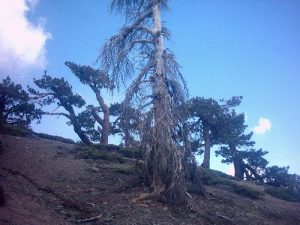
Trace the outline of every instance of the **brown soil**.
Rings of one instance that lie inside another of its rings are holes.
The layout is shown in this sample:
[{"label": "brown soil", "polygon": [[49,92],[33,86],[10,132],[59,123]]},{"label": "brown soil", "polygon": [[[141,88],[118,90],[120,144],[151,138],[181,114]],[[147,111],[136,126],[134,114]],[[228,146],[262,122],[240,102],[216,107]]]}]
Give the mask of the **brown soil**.
[{"label": "brown soil", "polygon": [[0,157],[0,183],[4,190],[5,198],[5,205],[0,207],[0,225],[56,225],[79,224],[103,224],[107,225],[140,224],[180,224],[184,225],[189,224],[205,225],[214,224],[239,224],[255,225],[260,224],[285,225],[293,225],[300,224],[300,203],[293,203],[274,198],[266,194],[260,200],[253,200],[216,187],[207,187],[207,198],[192,195],[190,209],[180,209],[154,201],[136,202],[136,198],[145,191],[138,175],[127,175],[116,172],[123,165],[101,160],[84,160],[75,158],[76,145],[34,137],[17,137],[0,134],[0,139],[2,143],[2,153]]}]

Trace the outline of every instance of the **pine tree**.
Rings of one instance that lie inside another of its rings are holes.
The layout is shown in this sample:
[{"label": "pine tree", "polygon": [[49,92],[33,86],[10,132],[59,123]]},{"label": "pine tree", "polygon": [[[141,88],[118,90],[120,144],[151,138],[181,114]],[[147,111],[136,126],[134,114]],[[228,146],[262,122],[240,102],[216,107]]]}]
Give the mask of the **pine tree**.
[{"label": "pine tree", "polygon": [[143,112],[142,137],[142,146],[145,151],[145,173],[146,183],[149,188],[150,193],[142,198],[162,198],[170,202],[177,204],[183,204],[187,202],[187,197],[185,181],[184,160],[187,151],[184,146],[180,146],[179,142],[176,141],[176,126],[181,118],[181,110],[180,106],[185,100],[186,92],[183,87],[184,85],[184,80],[179,70],[179,65],[176,61],[173,53],[164,47],[164,40],[169,37],[169,32],[162,24],[161,16],[162,10],[167,7],[167,0],[112,0],[112,9],[119,11],[125,16],[126,20],[124,27],[120,31],[120,33],[110,38],[103,48],[98,60],[101,61],[103,70],[110,75],[114,84],[119,88],[121,83],[127,80],[131,81],[125,97],[123,111],[125,116],[127,105],[134,107]]},{"label": "pine tree", "polygon": [[[29,88],[29,91],[40,105],[45,106],[50,105],[56,103],[57,107],[51,112],[42,111],[44,115],[50,115],[63,116],[69,120],[68,124],[73,126],[74,131],[78,135],[82,142],[86,144],[91,145],[92,143],[87,135],[91,128],[93,131],[93,126],[94,122],[91,118],[88,113],[84,112],[77,115],[75,112],[74,107],[81,108],[85,105],[85,101],[78,94],[74,94],[72,90],[72,86],[63,78],[54,78],[50,76],[45,73],[41,79],[35,79],[34,82],[38,88],[42,89],[45,92],[41,92],[32,88]],[[63,108],[65,111],[55,112],[59,108]],[[89,130],[83,130],[84,127],[88,127]]]},{"label": "pine tree", "polygon": [[[96,107],[90,106],[89,108],[92,115],[99,125],[98,129],[100,133],[100,144],[108,144],[109,129],[110,125],[109,115],[110,115],[109,111],[109,107],[106,103],[101,93],[101,89],[107,89],[112,90],[113,86],[108,76],[102,71],[98,69],[94,69],[89,66],[81,66],[76,64],[72,62],[66,62],[65,65],[69,67],[74,74],[83,84],[87,85],[92,89],[95,94],[97,100],[101,110],[97,110]],[[101,111],[104,117],[100,117],[97,111]]]}]

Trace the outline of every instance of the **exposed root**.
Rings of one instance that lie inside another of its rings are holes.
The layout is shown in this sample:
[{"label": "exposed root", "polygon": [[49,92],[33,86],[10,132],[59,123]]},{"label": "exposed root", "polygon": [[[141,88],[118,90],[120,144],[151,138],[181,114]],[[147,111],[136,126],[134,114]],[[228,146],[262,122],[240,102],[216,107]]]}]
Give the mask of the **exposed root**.
[{"label": "exposed root", "polygon": [[102,218],[102,214],[100,214],[100,215],[85,219],[77,220],[69,220],[70,222],[79,223],[85,223],[94,221],[99,219]]},{"label": "exposed root", "polygon": [[138,201],[142,201],[152,199],[162,199],[164,192],[165,194],[165,189],[166,188],[162,187],[161,188],[155,191],[148,193],[143,193],[135,200]]}]

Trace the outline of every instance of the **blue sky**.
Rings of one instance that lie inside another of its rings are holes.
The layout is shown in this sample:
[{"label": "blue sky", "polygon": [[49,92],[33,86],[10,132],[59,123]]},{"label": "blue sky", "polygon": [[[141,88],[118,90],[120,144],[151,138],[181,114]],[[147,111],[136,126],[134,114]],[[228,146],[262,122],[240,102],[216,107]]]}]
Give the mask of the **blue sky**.
[{"label": "blue sky", "polygon": [[[269,151],[267,158],[271,165],[276,164],[282,166],[290,165],[290,172],[300,173],[300,125],[299,121],[300,95],[300,1],[296,0],[228,0],[169,0],[170,9],[164,13],[163,18],[172,35],[171,39],[167,44],[175,53],[179,62],[182,66],[182,71],[187,81],[191,96],[204,96],[219,99],[234,96],[243,96],[244,100],[238,110],[246,113],[249,132],[259,125],[260,118],[261,124],[254,136],[257,146]],[[100,48],[109,37],[117,32],[123,22],[121,17],[109,11],[109,0],[50,0],[0,0],[0,78],[9,75],[17,82],[32,85],[32,78],[41,76],[46,68],[49,74],[59,77],[63,76],[73,85],[74,91],[80,94],[91,103],[95,102],[93,94],[78,82],[64,64],[67,60],[86,65],[97,66],[96,61]],[[71,128],[67,128],[62,118],[44,118],[41,124],[33,126],[34,130],[78,139]],[[229,168],[219,163],[221,159],[213,157],[213,167],[227,172]],[[109,102],[121,100],[122,93],[112,96],[107,96]]]}]

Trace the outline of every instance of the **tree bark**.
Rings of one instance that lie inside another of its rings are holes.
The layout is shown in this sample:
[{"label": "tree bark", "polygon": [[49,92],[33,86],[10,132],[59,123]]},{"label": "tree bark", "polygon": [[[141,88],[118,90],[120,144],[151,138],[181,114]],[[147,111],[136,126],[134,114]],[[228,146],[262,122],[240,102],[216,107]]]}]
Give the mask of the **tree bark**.
[{"label": "tree bark", "polygon": [[207,123],[207,122],[204,121],[203,124],[204,141],[204,146],[205,148],[204,153],[204,157],[202,165],[203,168],[210,168],[210,142],[209,127]]},{"label": "tree bark", "polygon": [[101,95],[99,90],[94,90],[94,91],[96,95],[97,100],[101,109],[102,109],[103,113],[103,118],[102,120],[98,120],[94,117],[96,120],[101,126],[102,127],[100,141],[101,144],[108,144],[109,129],[110,125],[109,116],[109,107],[105,103],[103,98]]},{"label": "tree bark", "polygon": [[233,156],[233,160],[235,172],[235,177],[240,180],[243,180],[244,178],[245,169],[245,165],[242,159],[237,153],[236,150]]},{"label": "tree bark", "polygon": [[90,140],[82,130],[80,124],[79,124],[75,113],[72,107],[67,104],[65,104],[62,102],[61,101],[62,106],[69,112],[69,116],[68,117],[70,120],[73,126],[73,129],[77,135],[78,135],[82,142],[88,145],[92,145],[92,142]]},{"label": "tree bark", "polygon": [[147,172],[148,180],[150,187],[150,195],[159,198],[164,198],[169,202],[180,205],[187,202],[182,162],[182,156],[176,146],[172,138],[172,126],[174,126],[171,111],[171,101],[165,81],[163,54],[164,47],[159,4],[157,0],[153,0],[152,10],[154,23],[153,32],[155,39],[155,72],[153,86],[153,93],[154,127],[154,133],[152,143],[152,148],[149,155],[146,159],[145,163]]}]

